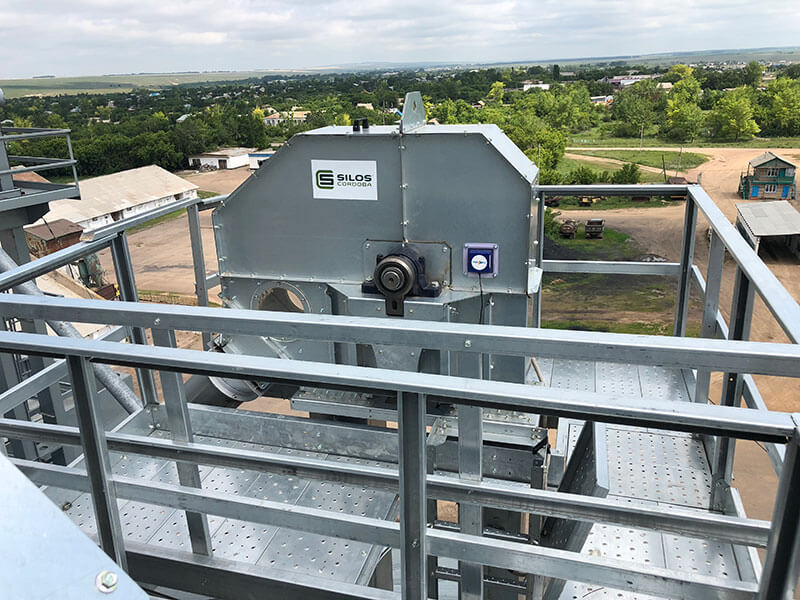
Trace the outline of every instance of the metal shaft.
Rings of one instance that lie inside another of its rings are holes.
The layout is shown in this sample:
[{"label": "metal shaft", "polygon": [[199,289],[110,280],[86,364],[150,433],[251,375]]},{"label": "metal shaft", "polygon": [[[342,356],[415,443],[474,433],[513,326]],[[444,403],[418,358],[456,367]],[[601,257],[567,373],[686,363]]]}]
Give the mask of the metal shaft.
[{"label": "metal shaft", "polygon": [[[97,378],[128,413],[133,413],[143,405],[134,393],[108,365],[92,364],[93,370]],[[83,337],[71,323],[54,320],[47,320],[46,323],[54,330],[57,335],[64,337],[81,338]],[[17,285],[13,289],[14,293],[38,296],[45,296],[32,280]],[[4,250],[0,247],[0,272],[8,271],[18,266]]]}]

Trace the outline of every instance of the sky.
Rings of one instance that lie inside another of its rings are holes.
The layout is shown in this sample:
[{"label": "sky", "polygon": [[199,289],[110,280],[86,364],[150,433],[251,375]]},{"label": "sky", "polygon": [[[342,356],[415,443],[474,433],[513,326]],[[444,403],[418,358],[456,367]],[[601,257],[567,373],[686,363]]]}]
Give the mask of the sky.
[{"label": "sky", "polygon": [[0,0],[0,79],[41,75],[71,76],[115,73],[306,68],[368,62],[514,62],[714,49],[774,47],[800,44],[800,0],[774,0],[762,3],[749,0],[555,0],[518,1],[504,0],[363,0],[359,2],[303,0],[136,0]]}]

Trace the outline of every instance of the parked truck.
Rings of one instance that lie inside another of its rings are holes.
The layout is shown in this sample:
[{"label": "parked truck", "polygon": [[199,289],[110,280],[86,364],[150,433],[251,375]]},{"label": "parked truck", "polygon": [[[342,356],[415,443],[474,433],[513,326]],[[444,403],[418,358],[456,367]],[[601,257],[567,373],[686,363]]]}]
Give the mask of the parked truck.
[{"label": "parked truck", "polygon": [[586,238],[593,238],[602,239],[604,230],[604,219],[596,218],[587,220],[585,227]]}]

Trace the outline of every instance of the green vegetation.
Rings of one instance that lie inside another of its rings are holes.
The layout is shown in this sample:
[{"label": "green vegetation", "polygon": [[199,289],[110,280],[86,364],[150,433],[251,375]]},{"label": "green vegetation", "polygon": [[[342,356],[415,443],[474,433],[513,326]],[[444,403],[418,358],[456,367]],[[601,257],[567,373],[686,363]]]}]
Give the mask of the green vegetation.
[{"label": "green vegetation", "polygon": [[[662,168],[662,156],[666,165],[667,171],[684,170],[694,168],[709,160],[708,155],[690,152],[668,151],[638,150],[580,150],[574,152],[582,155],[606,158],[629,162],[660,169]],[[659,180],[663,181],[663,177]]]},{"label": "green vegetation", "polygon": [[185,215],[187,210],[184,208],[153,219],[127,229],[127,233],[130,234],[150,228],[158,224],[176,219]]},{"label": "green vegetation", "polygon": [[[568,145],[656,146],[666,144],[707,144],[797,145],[800,127],[800,67],[780,65],[772,67],[777,78],[762,86],[763,68],[753,61],[743,69],[706,68],[637,66],[615,61],[604,66],[581,65],[566,77],[556,65],[477,69],[410,70],[392,73],[268,73],[261,72],[165,74],[56,79],[48,78],[0,82],[10,100],[0,108],[0,121],[20,127],[70,128],[80,177],[95,176],[154,163],[172,171],[186,167],[190,155],[226,146],[265,147],[274,142],[283,142],[298,132],[333,124],[347,125],[359,117],[380,125],[395,123],[406,91],[419,90],[424,96],[428,117],[442,123],[490,123],[498,125],[523,152],[540,167],[542,183],[646,182],[662,180],[658,174],[609,163],[578,165],[563,158]],[[9,153],[32,156],[66,156],[67,150],[64,139],[44,139],[9,143]],[[308,111],[305,122],[267,125],[263,119],[274,110],[285,115],[296,110]],[[43,90],[67,89],[91,91],[74,95],[18,97],[22,85]],[[608,80],[633,70],[650,77],[618,91]],[[615,155],[625,162],[660,167],[660,160],[641,153],[637,156]],[[523,89],[528,80],[544,81],[551,89]],[[612,105],[593,104],[591,97],[615,95]],[[686,154],[680,165],[693,166],[694,159]],[[754,135],[779,136],[768,139]]]},{"label": "green vegetation", "polygon": [[[668,321],[644,321],[622,322],[598,320],[542,320],[542,328],[568,330],[591,331],[641,335],[673,335],[673,323]],[[700,324],[688,324],[685,337],[700,337]]]}]

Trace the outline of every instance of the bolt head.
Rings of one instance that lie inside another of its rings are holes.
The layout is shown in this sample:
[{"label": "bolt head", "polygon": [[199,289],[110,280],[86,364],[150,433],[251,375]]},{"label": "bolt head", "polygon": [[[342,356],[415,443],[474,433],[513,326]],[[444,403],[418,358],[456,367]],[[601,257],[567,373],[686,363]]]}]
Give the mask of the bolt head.
[{"label": "bolt head", "polygon": [[103,593],[111,593],[117,588],[118,582],[118,578],[117,574],[111,571],[102,571],[97,575],[95,583],[97,589]]},{"label": "bolt head", "polygon": [[465,348],[470,348],[472,345],[471,340],[465,340],[464,345]]}]

